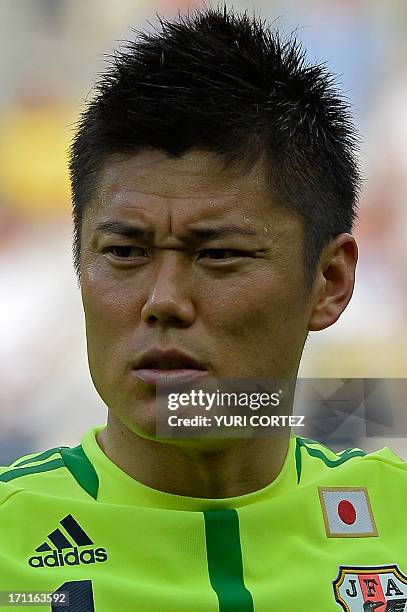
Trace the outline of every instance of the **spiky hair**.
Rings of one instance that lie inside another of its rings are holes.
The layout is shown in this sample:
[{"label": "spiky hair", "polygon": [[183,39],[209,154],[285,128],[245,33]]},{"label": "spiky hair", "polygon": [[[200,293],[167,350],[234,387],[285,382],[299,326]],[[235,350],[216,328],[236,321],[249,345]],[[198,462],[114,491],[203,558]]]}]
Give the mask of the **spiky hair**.
[{"label": "spiky hair", "polygon": [[356,153],[359,139],[352,122],[349,105],[339,92],[334,79],[324,64],[308,64],[302,45],[294,35],[286,36],[257,17],[220,7],[200,9],[171,21],[160,19],[154,32],[137,32],[135,38],[114,54],[110,66],[96,85],[96,94],[83,113],[71,149],[70,165],[73,197],[75,267],[79,275],[81,225],[84,208],[94,195],[100,170],[112,153],[134,154],[146,148],[160,149],[171,156],[180,156],[190,149],[205,149],[219,154],[227,164],[240,162],[247,170],[262,157],[266,160],[266,178],[274,201],[298,213],[305,223],[305,260],[308,271],[312,272],[324,246],[334,235],[352,230],[360,184]]}]

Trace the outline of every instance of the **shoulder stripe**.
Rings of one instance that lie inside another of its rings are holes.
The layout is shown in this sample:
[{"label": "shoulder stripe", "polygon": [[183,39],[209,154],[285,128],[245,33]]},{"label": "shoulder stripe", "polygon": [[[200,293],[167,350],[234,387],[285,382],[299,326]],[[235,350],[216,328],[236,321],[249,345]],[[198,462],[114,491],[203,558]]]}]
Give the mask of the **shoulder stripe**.
[{"label": "shoulder stripe", "polygon": [[[82,489],[95,499],[97,498],[99,483],[98,476],[92,464],[87,457],[83,450],[81,445],[73,448],[67,447],[57,447],[26,459],[23,459],[14,465],[10,466],[10,469],[0,474],[0,482],[8,482],[17,478],[28,475],[50,471],[63,467],[67,468]],[[60,457],[52,460],[46,460],[56,453],[60,453]],[[34,465],[26,465],[30,463],[34,463]]]},{"label": "shoulder stripe", "polygon": [[0,474],[0,482],[8,482],[14,479],[24,476],[37,473],[45,472],[57,469],[64,466],[64,462],[60,459],[57,459],[37,465],[19,468],[14,468]]},{"label": "shoulder stripe", "polygon": [[93,465],[87,457],[80,443],[77,447],[71,448],[64,447],[60,450],[62,459],[64,464],[71,473],[81,488],[86,492],[96,501],[99,487],[99,479],[96,471]]},{"label": "shoulder stripe", "polygon": [[[309,446],[310,440],[298,437],[296,439],[296,445],[295,456],[297,476],[297,483],[300,482],[302,467],[302,461],[301,448],[305,448],[308,454],[313,457],[321,459],[327,467],[332,468],[336,467],[344,463],[354,457],[367,455],[364,451],[354,448],[345,449],[336,459],[329,459],[320,449]],[[316,442],[312,442],[313,444],[317,444]]]},{"label": "shoulder stripe", "polygon": [[[31,463],[37,462],[44,461],[53,455],[59,453],[61,447],[55,447],[46,451],[40,453],[25,459],[18,460],[12,464],[13,468],[17,467]],[[61,448],[69,448],[67,447],[63,447]]]}]

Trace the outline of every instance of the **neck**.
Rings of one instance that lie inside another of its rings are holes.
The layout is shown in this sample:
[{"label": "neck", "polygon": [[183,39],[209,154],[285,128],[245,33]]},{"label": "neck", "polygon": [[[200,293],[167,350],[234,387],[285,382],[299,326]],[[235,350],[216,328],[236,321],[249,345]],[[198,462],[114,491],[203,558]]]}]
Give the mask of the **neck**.
[{"label": "neck", "polygon": [[289,432],[283,437],[239,439],[229,440],[208,440],[195,444],[182,440],[169,443],[143,437],[133,432],[110,412],[107,427],[97,437],[98,444],[106,455],[121,469],[136,480],[149,487],[172,494],[201,498],[223,498],[239,496],[256,491],[270,484],[278,475],[282,468],[287,452],[289,440]]}]

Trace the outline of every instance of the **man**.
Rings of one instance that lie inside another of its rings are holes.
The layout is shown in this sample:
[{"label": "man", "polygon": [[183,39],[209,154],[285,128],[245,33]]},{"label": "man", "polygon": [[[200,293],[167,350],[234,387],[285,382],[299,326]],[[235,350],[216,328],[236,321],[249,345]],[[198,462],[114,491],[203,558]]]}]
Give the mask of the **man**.
[{"label": "man", "polygon": [[207,384],[208,380],[239,379],[295,380],[307,332],[332,326],[347,306],[353,290],[357,248],[351,233],[360,181],[355,156],[356,137],[348,111],[324,67],[307,65],[300,45],[269,30],[261,21],[225,10],[204,9],[174,22],[161,21],[161,31],[141,35],[115,58],[113,67],[100,79],[96,96],[85,111],[72,147],[71,167],[75,231],[74,254],[85,310],[90,370],[96,389],[108,407],[108,425],[88,431],[77,448],[61,447],[19,459],[0,473],[0,584],[11,610],[13,593],[40,591],[47,601],[44,609],[56,609],[69,598],[69,612],[126,610],[180,612],[257,612],[303,610],[405,610],[407,599],[407,541],[401,518],[407,487],[406,465],[386,449],[368,456],[354,448],[337,455],[318,443],[296,436],[164,438],[156,435],[156,390],[172,391],[178,383]]}]

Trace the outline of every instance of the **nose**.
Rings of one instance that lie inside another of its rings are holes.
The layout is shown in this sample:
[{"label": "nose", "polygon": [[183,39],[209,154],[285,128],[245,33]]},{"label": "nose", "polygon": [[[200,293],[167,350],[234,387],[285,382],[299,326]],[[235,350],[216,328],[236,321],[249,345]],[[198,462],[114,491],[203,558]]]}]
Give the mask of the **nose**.
[{"label": "nose", "polygon": [[141,312],[141,317],[144,322],[156,325],[160,324],[179,327],[189,327],[195,319],[195,309],[190,290],[191,286],[185,254],[175,251],[166,250],[162,252],[152,277],[152,285],[150,292]]}]

